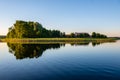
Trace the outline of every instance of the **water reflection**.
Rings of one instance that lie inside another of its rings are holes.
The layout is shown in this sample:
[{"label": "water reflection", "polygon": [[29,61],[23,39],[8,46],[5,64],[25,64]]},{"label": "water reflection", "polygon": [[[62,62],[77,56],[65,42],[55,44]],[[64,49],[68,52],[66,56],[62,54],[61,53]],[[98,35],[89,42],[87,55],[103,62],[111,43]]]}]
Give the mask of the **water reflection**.
[{"label": "water reflection", "polygon": [[[50,49],[57,49],[61,47],[61,46],[65,46],[65,44],[61,43],[63,44],[57,44],[59,43],[55,44],[27,44],[13,43],[7,43],[7,44],[9,48],[9,52],[13,54],[14,54],[14,55],[16,58],[17,59],[32,58],[37,58],[41,56],[45,50]],[[94,46],[99,45],[106,42],[80,42],[82,43],[71,43],[70,42],[71,46],[87,46],[91,43],[92,43],[92,46],[96,47]]]},{"label": "water reflection", "polygon": [[103,43],[98,42],[92,42],[92,46],[94,47]]},{"label": "water reflection", "polygon": [[71,43],[71,46],[88,46],[90,42],[82,42],[80,43]]},{"label": "water reflection", "polygon": [[94,47],[101,44],[106,43],[112,43],[117,41],[94,41],[92,42],[85,42],[75,43],[71,43],[71,46],[87,46],[91,43],[93,47]]},{"label": "water reflection", "polygon": [[59,47],[63,45],[59,44],[17,44],[7,43],[7,44],[9,48],[9,52],[15,55],[13,56],[16,56],[16,59],[32,58],[37,58],[41,56],[45,50],[50,49],[54,49],[61,48]]}]

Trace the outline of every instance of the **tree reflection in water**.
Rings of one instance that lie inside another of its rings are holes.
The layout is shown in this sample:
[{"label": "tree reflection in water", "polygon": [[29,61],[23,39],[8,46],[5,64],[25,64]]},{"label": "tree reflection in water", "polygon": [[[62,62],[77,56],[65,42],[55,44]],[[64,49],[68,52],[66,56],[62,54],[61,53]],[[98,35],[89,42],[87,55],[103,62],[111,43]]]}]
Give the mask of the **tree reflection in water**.
[{"label": "tree reflection in water", "polygon": [[15,54],[13,55],[17,58],[16,59],[32,58],[37,58],[41,56],[45,50],[50,49],[56,49],[61,47],[59,46],[65,46],[61,44],[17,44],[7,43],[7,44],[9,48],[9,52],[13,54]]},{"label": "tree reflection in water", "polygon": [[71,43],[71,46],[88,46],[91,42],[93,47],[94,47],[101,44],[106,43],[112,43],[117,41],[93,41],[95,42],[88,41],[84,42],[86,41],[78,43]]},{"label": "tree reflection in water", "polygon": [[[16,58],[17,59],[32,58],[37,58],[41,56],[45,50],[50,49],[57,49],[61,47],[61,46],[65,46],[65,44],[25,44],[11,43],[7,43],[7,44],[9,48],[9,52],[13,54],[14,54],[14,55]],[[88,43],[92,43],[92,46],[95,47],[97,45],[99,45],[103,43],[107,43],[105,42],[82,42],[80,43],[71,43],[71,46],[85,46],[83,45],[87,46],[90,44]],[[115,42],[114,40],[113,42]]]},{"label": "tree reflection in water", "polygon": [[90,42],[82,42],[78,43],[71,43],[71,46],[83,46],[81,45],[85,46],[88,46]]}]

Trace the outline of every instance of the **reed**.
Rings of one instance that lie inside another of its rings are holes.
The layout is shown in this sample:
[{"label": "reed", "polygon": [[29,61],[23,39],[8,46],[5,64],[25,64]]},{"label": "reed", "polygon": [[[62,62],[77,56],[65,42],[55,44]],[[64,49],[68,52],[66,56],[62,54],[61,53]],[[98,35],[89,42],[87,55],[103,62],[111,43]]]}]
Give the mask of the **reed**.
[{"label": "reed", "polygon": [[20,39],[14,38],[9,39],[11,38],[7,38],[5,39],[1,39],[0,41],[2,42],[6,42],[19,43],[66,43],[79,42],[111,42],[117,40],[114,38],[24,38]]}]

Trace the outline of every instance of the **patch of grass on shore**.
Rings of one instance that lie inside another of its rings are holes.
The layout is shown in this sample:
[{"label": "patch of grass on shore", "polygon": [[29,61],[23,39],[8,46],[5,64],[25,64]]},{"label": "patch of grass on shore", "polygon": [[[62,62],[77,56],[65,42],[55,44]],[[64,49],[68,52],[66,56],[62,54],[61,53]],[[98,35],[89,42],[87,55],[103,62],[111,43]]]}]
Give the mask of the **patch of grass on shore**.
[{"label": "patch of grass on shore", "polygon": [[11,38],[7,38],[5,39],[0,39],[0,42],[5,42],[18,43],[66,43],[79,42],[112,42],[116,40],[115,38],[24,38],[20,39],[14,38],[9,39]]}]

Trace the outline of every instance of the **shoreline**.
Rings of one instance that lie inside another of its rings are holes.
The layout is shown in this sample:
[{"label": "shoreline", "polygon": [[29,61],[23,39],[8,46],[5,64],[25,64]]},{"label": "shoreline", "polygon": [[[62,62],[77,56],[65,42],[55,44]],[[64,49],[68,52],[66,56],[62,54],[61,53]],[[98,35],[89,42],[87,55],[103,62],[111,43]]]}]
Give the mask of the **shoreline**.
[{"label": "shoreline", "polygon": [[8,38],[4,39],[0,39],[0,42],[4,42],[13,43],[76,43],[89,42],[113,42],[117,40],[118,39],[112,38],[25,38],[19,39],[15,38],[9,39],[11,38]]}]

